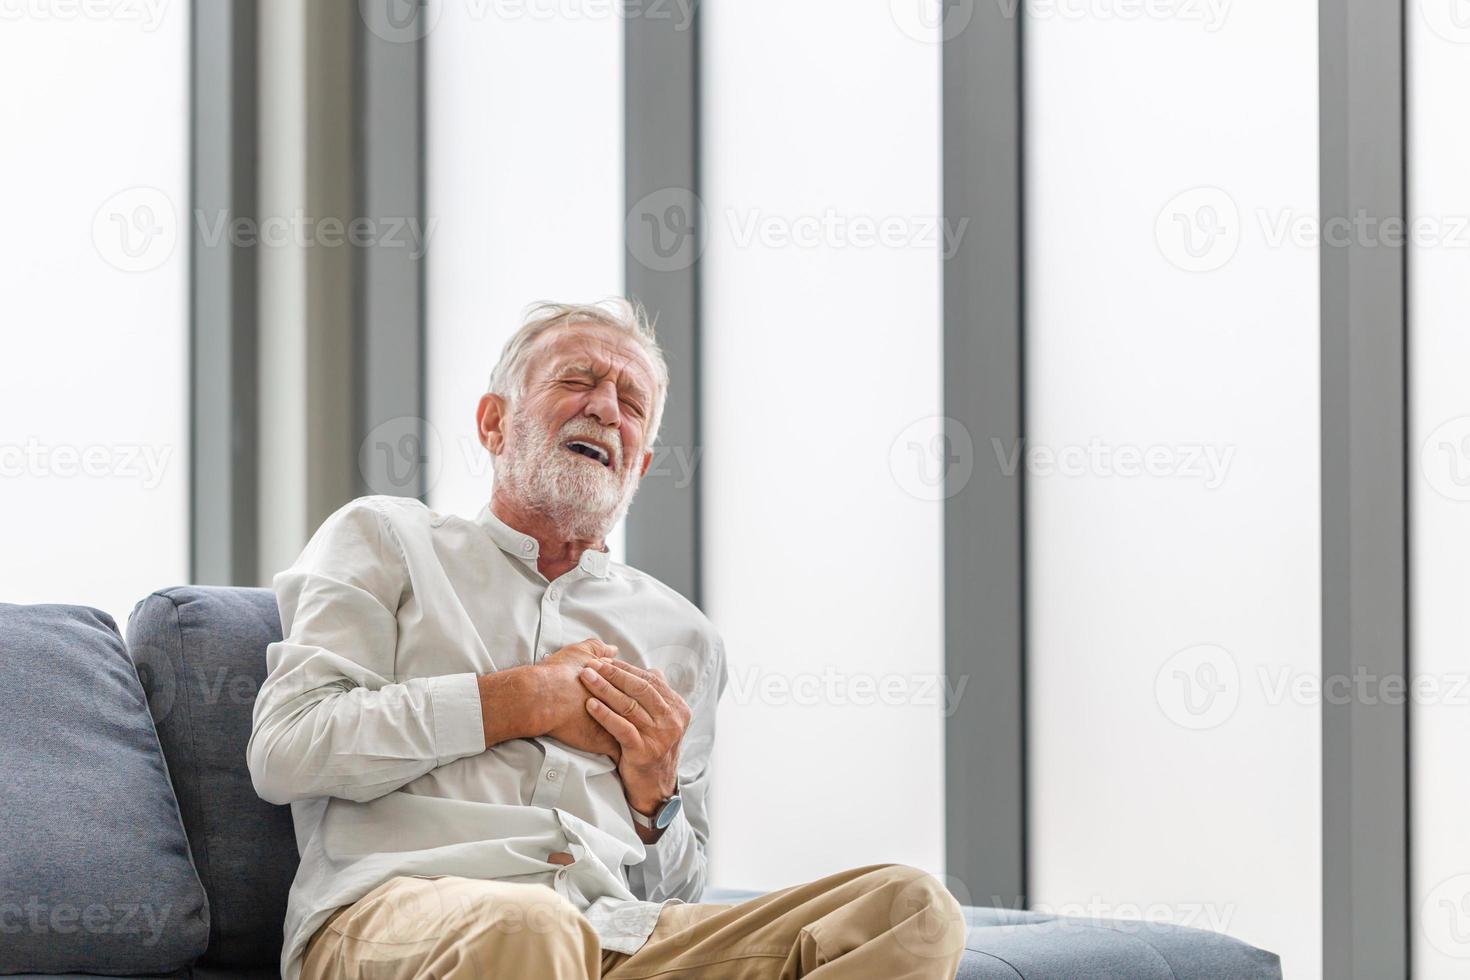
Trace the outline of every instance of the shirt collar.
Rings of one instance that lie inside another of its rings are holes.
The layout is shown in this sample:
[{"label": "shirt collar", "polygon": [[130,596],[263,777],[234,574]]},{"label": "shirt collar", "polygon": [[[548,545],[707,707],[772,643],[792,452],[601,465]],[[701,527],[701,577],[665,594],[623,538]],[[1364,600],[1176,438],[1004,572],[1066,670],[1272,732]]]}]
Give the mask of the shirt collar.
[{"label": "shirt collar", "polygon": [[[539,556],[539,542],[533,537],[523,533],[508,525],[495,515],[487,501],[476,517],[476,521],[485,528],[500,549],[513,557],[534,563]],[[597,578],[606,578],[609,572],[610,554],[607,550],[599,551],[588,549],[580,557],[578,567]]]}]

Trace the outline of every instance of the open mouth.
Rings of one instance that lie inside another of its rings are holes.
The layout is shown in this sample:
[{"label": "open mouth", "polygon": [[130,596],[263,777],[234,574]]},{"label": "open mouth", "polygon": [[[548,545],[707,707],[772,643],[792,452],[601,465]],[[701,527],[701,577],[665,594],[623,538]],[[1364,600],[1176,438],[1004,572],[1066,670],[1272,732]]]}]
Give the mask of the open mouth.
[{"label": "open mouth", "polygon": [[593,442],[580,439],[574,439],[564,443],[564,448],[593,460],[608,468],[612,466],[611,454],[601,446]]}]

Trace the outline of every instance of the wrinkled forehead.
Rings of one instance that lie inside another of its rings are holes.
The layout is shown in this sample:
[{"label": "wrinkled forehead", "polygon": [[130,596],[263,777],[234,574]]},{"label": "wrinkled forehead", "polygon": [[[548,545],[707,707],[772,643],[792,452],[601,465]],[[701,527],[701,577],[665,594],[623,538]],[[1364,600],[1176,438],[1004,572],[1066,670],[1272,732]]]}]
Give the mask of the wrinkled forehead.
[{"label": "wrinkled forehead", "polygon": [[587,369],[599,376],[612,375],[621,384],[636,385],[649,395],[655,394],[656,386],[654,368],[647,353],[635,338],[623,331],[599,324],[575,323],[552,328],[538,338],[528,353],[531,376],[545,377],[564,370],[575,368]]}]

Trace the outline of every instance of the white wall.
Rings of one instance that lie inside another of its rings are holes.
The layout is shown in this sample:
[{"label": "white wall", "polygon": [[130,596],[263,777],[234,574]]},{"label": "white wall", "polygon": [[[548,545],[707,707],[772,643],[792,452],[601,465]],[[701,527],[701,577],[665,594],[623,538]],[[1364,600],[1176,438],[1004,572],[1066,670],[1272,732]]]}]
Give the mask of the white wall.
[{"label": "white wall", "polygon": [[[537,300],[594,300],[623,293],[622,22],[614,4],[524,4],[448,3],[427,7],[438,15],[427,37],[427,208],[429,220],[427,402],[431,435],[429,504],[443,511],[472,515],[489,499],[492,476],[489,457],[475,438],[474,410],[504,343],[514,331],[525,307]],[[621,555],[621,532],[613,550]]]},{"label": "white wall", "polygon": [[1281,693],[1283,682],[1310,684],[1320,671],[1318,253],[1309,236],[1318,204],[1317,9],[1308,0],[1238,0],[1223,4],[1036,4],[1026,24],[1028,426],[1033,474],[1028,486],[1031,882],[1036,905],[1084,914],[1157,918],[1221,930],[1279,953],[1291,980],[1320,977],[1320,709],[1312,700]]},{"label": "white wall", "polygon": [[1466,368],[1470,363],[1470,230],[1470,135],[1464,124],[1464,93],[1470,89],[1470,24],[1449,0],[1409,4],[1409,210],[1419,224],[1409,256],[1410,382],[1411,645],[1413,669],[1423,692],[1411,704],[1412,955],[1417,979],[1460,980],[1470,967],[1470,783],[1466,776],[1465,747],[1470,744],[1470,655],[1464,613],[1470,581],[1470,388]]},{"label": "white wall", "polygon": [[7,5],[0,15],[0,126],[6,146],[0,192],[7,234],[0,235],[0,265],[5,305],[0,380],[0,533],[6,556],[0,567],[0,601],[81,603],[103,608],[123,627],[133,604],[151,590],[188,580],[187,299],[188,22],[186,4],[179,4]]},{"label": "white wall", "polygon": [[719,721],[713,879],[725,886],[775,887],[875,861],[903,861],[939,872],[943,864],[942,713],[930,686],[941,669],[941,506],[906,466],[902,434],[940,412],[939,247],[932,234],[939,209],[939,51],[934,33],[895,21],[888,4],[714,0],[703,5],[703,191],[710,231],[704,262],[705,606],[727,640],[731,680]]}]

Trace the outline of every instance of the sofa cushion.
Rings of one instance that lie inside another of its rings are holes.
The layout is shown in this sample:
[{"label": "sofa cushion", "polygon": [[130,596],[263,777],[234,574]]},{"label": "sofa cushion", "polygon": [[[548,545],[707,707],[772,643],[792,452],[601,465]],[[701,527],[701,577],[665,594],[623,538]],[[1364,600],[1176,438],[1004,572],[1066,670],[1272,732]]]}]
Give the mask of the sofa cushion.
[{"label": "sofa cushion", "polygon": [[276,968],[280,954],[287,896],[299,860],[289,807],[270,805],[256,796],[245,760],[255,696],[266,676],[266,647],[282,637],[275,595],[267,589],[192,587],[167,588],[144,598],[134,608],[128,627],[129,647],[145,689],[172,777],[188,839],[211,906],[210,937],[202,966]]},{"label": "sofa cushion", "polygon": [[140,682],[113,620],[105,613],[81,606],[0,604],[0,686],[7,694],[0,715],[0,743],[5,758],[0,797],[0,973],[166,974],[186,966],[205,950],[209,926],[205,893],[193,864],[177,804]]},{"label": "sofa cushion", "polygon": [[[1164,923],[1057,916],[1046,912],[994,908],[964,907],[968,927],[966,947],[955,980],[1102,980],[1281,980],[1282,974],[1278,956],[1219,933]],[[720,904],[736,904],[762,895],[757,891],[707,888],[701,901]]]}]

